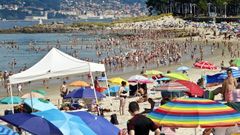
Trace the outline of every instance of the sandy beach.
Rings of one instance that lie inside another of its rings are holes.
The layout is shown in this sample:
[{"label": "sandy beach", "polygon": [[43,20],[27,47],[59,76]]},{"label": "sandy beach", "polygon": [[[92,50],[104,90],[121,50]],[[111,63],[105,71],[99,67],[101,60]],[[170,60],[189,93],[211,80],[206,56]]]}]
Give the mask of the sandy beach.
[{"label": "sandy beach", "polygon": [[[45,97],[49,99],[56,105],[58,105],[61,98],[60,95],[59,89],[63,79],[49,80],[48,85],[49,88],[47,89],[42,85],[42,81],[37,81],[30,84],[23,84],[23,93],[27,93],[34,89],[43,89],[47,91],[47,96]],[[127,102],[125,107],[126,107],[124,116],[120,116],[118,111],[119,105],[119,100],[114,97],[108,97],[100,102],[104,108],[109,108],[112,112],[105,113],[105,118],[110,119],[110,115],[116,113],[119,123],[120,124],[116,126],[122,129],[122,128],[126,128],[127,120],[131,118],[130,114],[127,111],[128,103],[132,101],[137,101],[138,97],[131,98],[127,98]],[[183,65],[185,66],[192,67],[188,72],[189,77],[191,81],[196,82],[203,75],[207,75],[217,73],[221,70],[220,68],[217,70],[207,70],[197,69],[193,67],[194,60],[187,60],[185,61],[181,61],[178,63],[160,67],[155,69],[165,73],[170,70],[171,71],[175,71],[178,67]],[[222,60],[226,66],[229,66],[228,62],[232,59],[226,50],[225,55],[226,56],[222,57],[222,52],[223,44],[221,43],[219,49],[215,49],[213,53],[206,56],[204,56],[204,60],[214,63],[216,66],[220,67]],[[138,69],[133,72],[127,72],[129,71],[124,72],[114,73],[114,75],[108,73],[108,78],[117,77],[121,77],[127,80],[132,75],[140,74],[141,70],[142,69]],[[195,135],[195,129],[188,129],[180,128],[176,130],[177,135]],[[149,91],[149,97],[154,98],[157,103],[161,103],[159,99],[162,95],[158,92]],[[90,82],[85,75],[78,75],[80,76],[69,77],[69,80],[66,81],[70,83],[75,80],[84,79],[83,81]],[[206,37],[208,40],[208,44],[212,44],[214,42],[222,42],[223,38],[218,36],[216,39],[212,39],[212,33]],[[12,108],[10,105],[0,105],[0,115],[3,115],[4,110]],[[150,108],[150,104],[146,102],[140,104],[141,112],[146,108]],[[2,97],[6,96],[6,93],[2,85],[0,91]],[[237,44],[238,40],[234,37],[231,41],[232,43]],[[179,38],[175,41],[185,41],[187,38]],[[198,134],[200,135],[203,129],[197,129]],[[16,86],[13,92],[15,96],[17,93]],[[203,29],[198,31],[200,31],[208,33],[210,32]],[[199,37],[193,37],[194,41],[198,42],[197,41]],[[154,84],[148,85],[149,90]],[[222,96],[217,95],[216,100]],[[105,86],[105,83],[101,83],[102,86]],[[167,21],[173,21],[172,18]],[[117,28],[122,28],[119,25]],[[182,22],[179,19],[178,22]],[[135,25],[141,25],[140,23]],[[95,76],[100,74],[94,74]],[[127,25],[122,25],[123,27]],[[150,68],[146,70],[150,70]],[[69,87],[70,89],[73,87]]]}]

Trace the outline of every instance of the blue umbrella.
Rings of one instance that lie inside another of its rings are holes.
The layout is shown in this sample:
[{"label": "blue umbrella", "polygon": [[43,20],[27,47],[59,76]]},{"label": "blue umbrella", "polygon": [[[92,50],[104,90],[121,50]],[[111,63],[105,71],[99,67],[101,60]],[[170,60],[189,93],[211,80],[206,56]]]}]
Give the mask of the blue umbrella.
[{"label": "blue umbrella", "polygon": [[163,78],[156,79],[156,81],[167,81],[172,79],[165,77],[161,77]]},{"label": "blue umbrella", "polygon": [[75,115],[81,118],[97,135],[118,135],[119,131],[120,131],[119,128],[118,128],[111,123],[107,120],[104,118],[103,117],[94,115],[87,112],[80,111],[78,112],[69,112],[70,114]]},{"label": "blue umbrella", "polygon": [[[74,90],[64,97],[64,99],[73,98],[84,98],[91,99],[95,98],[94,90],[90,88],[77,88],[79,89],[74,89]],[[96,92],[97,98],[104,98],[105,96],[99,92],[97,90]]]},{"label": "blue umbrella", "polygon": [[44,101],[46,100],[36,98],[32,98],[32,100],[30,99],[25,99],[24,102],[25,104],[34,109],[39,111],[43,111],[51,109],[57,109],[57,107],[50,102],[48,101]]},{"label": "blue umbrella", "polygon": [[33,114],[38,116],[43,117],[49,121],[61,130],[61,132],[65,135],[96,135],[96,133],[85,124],[82,119],[76,116],[63,112],[59,111],[61,110],[51,109],[46,111],[33,113]]},{"label": "blue umbrella", "polygon": [[178,67],[176,71],[186,71],[190,69],[189,67],[185,66],[181,66],[179,67]]},{"label": "blue umbrella", "polygon": [[[113,86],[109,88],[109,92],[111,93],[115,93],[119,91],[120,87],[121,86],[116,86],[118,85],[114,86]],[[107,94],[108,94],[108,90],[106,90],[102,93]]]},{"label": "blue umbrella", "polygon": [[11,129],[5,126],[1,125],[0,126],[0,135],[19,135],[19,134],[15,132]]},{"label": "blue umbrella", "polygon": [[37,135],[63,135],[63,133],[55,126],[51,123],[45,119],[42,118],[35,115],[24,113],[16,113],[16,114],[1,116],[0,119],[8,123],[24,130],[32,134]]}]

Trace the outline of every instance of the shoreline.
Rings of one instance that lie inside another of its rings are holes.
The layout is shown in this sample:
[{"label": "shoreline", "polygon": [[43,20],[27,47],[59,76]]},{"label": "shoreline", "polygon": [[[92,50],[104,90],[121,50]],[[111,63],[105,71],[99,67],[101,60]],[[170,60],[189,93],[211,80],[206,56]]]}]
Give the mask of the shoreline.
[{"label": "shoreline", "polygon": [[[204,46],[206,49],[204,42],[207,38],[208,42],[207,46],[211,46],[215,42],[220,42],[220,48],[214,50],[213,54],[206,55],[205,52],[203,59],[213,63],[219,67],[222,60],[224,60],[224,64],[228,66],[228,62],[231,58],[229,53],[226,49],[225,56],[226,57],[222,57],[221,54],[222,48],[224,48],[222,41],[224,41],[220,36],[215,39],[211,39],[211,34],[204,38],[199,41],[199,37],[193,37],[194,43],[198,46]],[[46,90],[47,94],[46,98],[49,98],[53,104],[58,105],[60,97],[59,87],[63,80],[60,76],[59,79],[49,80],[49,89],[45,89],[42,84],[42,80],[32,82],[31,84],[25,84],[23,87],[23,93],[27,93],[34,89],[42,89]],[[136,101],[138,98],[127,98],[127,102],[125,107],[125,115],[120,116],[118,110],[119,105],[119,101],[114,97],[108,97],[101,102],[104,108],[110,108],[111,112],[105,114],[105,118],[110,119],[110,115],[116,113],[118,118],[119,124],[117,127],[122,128],[126,128],[127,120],[131,118],[130,114],[127,111],[127,106],[130,101]],[[200,75],[212,74],[216,73],[220,71],[220,69],[215,71],[209,70],[205,70],[193,68],[192,67],[194,60],[188,59],[190,60],[184,60],[178,63],[170,65],[157,67],[153,68],[149,68],[148,70],[152,69],[156,69],[162,72],[171,71],[175,71],[177,67],[182,65],[187,66],[192,68],[188,72],[189,77],[191,81],[195,82],[202,76]],[[127,70],[127,72],[117,72],[113,74],[107,72],[108,78],[115,77],[121,77],[127,80],[131,75],[139,74],[141,70],[141,65],[140,68],[132,71]],[[82,80],[87,82],[91,82],[91,80],[87,80],[87,75],[77,75],[74,77],[70,77],[70,80],[66,81],[69,83],[76,80]],[[180,135],[182,134],[187,135],[192,135],[195,130],[180,128],[182,129],[177,129],[177,134]],[[149,97],[155,99],[161,97],[160,92],[155,92],[149,91]],[[3,115],[3,110],[8,109],[12,106],[10,105],[0,105],[1,110],[0,115]],[[140,104],[140,111],[143,111],[144,108],[149,108],[149,104],[145,102]],[[4,96],[5,91],[1,85],[0,94],[1,92],[1,97]],[[174,40],[178,40],[183,41],[190,37],[184,38],[174,38]],[[235,38],[230,41],[235,44],[238,42]],[[201,29],[198,31],[206,33],[210,31],[205,32],[205,29]],[[14,95],[18,94],[17,93],[16,87],[14,87]],[[197,130],[198,133],[202,132],[202,130]],[[152,85],[149,85],[148,88],[152,88]],[[155,101],[158,103],[161,101],[157,100]],[[210,49],[206,51],[210,52]],[[101,85],[105,85],[102,82]],[[73,88],[72,86],[68,89]],[[93,73],[95,77],[95,75],[97,74]],[[189,53],[188,55],[190,55],[190,51]],[[81,77],[84,76],[84,78]]]}]

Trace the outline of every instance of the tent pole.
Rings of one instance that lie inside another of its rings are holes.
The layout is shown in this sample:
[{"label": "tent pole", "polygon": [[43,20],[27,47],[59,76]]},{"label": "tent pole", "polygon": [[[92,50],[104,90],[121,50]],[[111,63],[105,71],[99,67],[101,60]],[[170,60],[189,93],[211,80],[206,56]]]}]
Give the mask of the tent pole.
[{"label": "tent pole", "polygon": [[13,100],[13,95],[12,88],[12,84],[10,84],[10,90],[11,102],[12,112],[14,115],[14,111]]},{"label": "tent pole", "polygon": [[106,80],[105,79],[106,83],[109,96],[110,99],[110,91],[108,85],[108,83],[106,71],[104,73]]},{"label": "tent pole", "polygon": [[113,109],[112,101],[110,95],[110,90],[108,86],[108,81],[106,71],[104,73],[105,75],[107,88],[109,96],[110,103],[111,109],[112,111]]},{"label": "tent pole", "polygon": [[33,113],[33,107],[32,94],[31,87],[31,83],[29,81],[29,86],[30,94],[30,98],[32,111]]},{"label": "tent pole", "polygon": [[100,113],[98,102],[98,100],[95,87],[94,86],[95,86],[92,73],[90,65],[90,63],[88,63],[89,65],[89,71],[91,79],[93,85],[94,93],[97,106],[98,114]]}]

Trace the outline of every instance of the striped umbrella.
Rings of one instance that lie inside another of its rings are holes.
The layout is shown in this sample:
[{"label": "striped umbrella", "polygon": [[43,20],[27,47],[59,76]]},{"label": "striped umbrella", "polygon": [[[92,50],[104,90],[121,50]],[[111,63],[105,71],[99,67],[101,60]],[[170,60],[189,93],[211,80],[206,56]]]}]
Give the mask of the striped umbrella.
[{"label": "striped umbrella", "polygon": [[131,76],[128,80],[129,83],[154,83],[146,77],[145,77],[141,75],[133,75],[135,76]]},{"label": "striped umbrella", "polygon": [[1,125],[0,126],[0,135],[19,135],[19,134],[15,132],[11,129],[5,126]]},{"label": "striped umbrella", "polygon": [[230,107],[212,100],[205,99],[199,98],[178,98],[180,99],[175,99],[161,106],[160,107],[149,114],[148,113],[148,117],[158,124],[163,126],[170,127],[196,128],[199,127],[206,128],[219,127],[223,127],[236,126],[234,125],[240,122],[240,115],[237,111]]},{"label": "striped umbrella", "polygon": [[[234,78],[240,78],[240,70],[232,70],[232,74]],[[219,79],[223,80],[227,78],[227,72],[225,72],[221,74],[217,79]]]},{"label": "striped umbrella", "polygon": [[158,87],[151,89],[157,91],[162,91],[175,92],[184,91],[188,91],[188,88],[185,86],[179,83],[179,82],[172,81],[168,83],[165,83],[163,84]]},{"label": "striped umbrella", "polygon": [[195,63],[194,62],[194,67],[204,69],[208,69],[213,70],[218,69],[216,68],[218,67],[213,64],[207,61],[200,61]]}]

